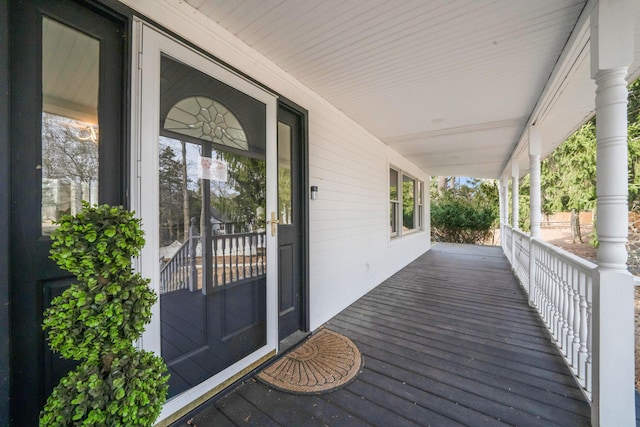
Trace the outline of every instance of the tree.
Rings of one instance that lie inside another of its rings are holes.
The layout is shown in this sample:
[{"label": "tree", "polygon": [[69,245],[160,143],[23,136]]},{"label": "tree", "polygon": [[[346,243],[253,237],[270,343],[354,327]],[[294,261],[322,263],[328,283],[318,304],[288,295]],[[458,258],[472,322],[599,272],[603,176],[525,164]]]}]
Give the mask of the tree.
[{"label": "tree", "polygon": [[159,156],[159,175],[160,219],[160,225],[167,228],[167,233],[162,243],[167,244],[180,238],[178,232],[183,212],[183,166],[181,161],[176,158],[176,154],[170,145],[161,145]]},{"label": "tree", "polygon": [[431,205],[431,214],[432,236],[435,241],[459,243],[472,243],[476,244],[485,242],[490,236],[498,221],[498,189],[495,181],[469,179],[463,184],[441,191],[437,187]]},{"label": "tree", "polygon": [[640,211],[640,79],[629,85],[628,110],[628,133],[629,167],[629,205],[631,210]]},{"label": "tree", "polygon": [[217,153],[227,164],[228,181],[220,196],[212,198],[211,204],[229,219],[235,223],[241,224],[244,231],[260,229],[265,226],[264,217],[260,215],[266,205],[266,164],[265,160],[223,151]]},{"label": "tree", "polygon": [[190,218],[190,210],[188,185],[189,181],[187,171],[187,157],[186,142],[181,140],[181,152],[182,156],[181,160],[182,174],[182,193],[183,215],[183,233],[185,242],[189,234]]},{"label": "tree", "polygon": [[[60,116],[44,113],[42,124],[42,144],[43,178],[54,180],[72,186],[75,197],[68,209],[64,209],[66,213],[74,213],[81,209],[81,199],[97,200],[97,194],[91,194],[92,189],[97,188],[99,166],[98,133],[97,126],[80,122],[75,120]],[[52,195],[48,195],[43,193],[43,204],[51,207],[60,208]]]},{"label": "tree", "polygon": [[552,212],[571,210],[572,214],[572,232],[574,240],[583,241],[580,231],[579,212],[594,209],[596,202],[596,154],[595,119],[591,119],[573,134],[541,163],[541,182],[543,205]]}]

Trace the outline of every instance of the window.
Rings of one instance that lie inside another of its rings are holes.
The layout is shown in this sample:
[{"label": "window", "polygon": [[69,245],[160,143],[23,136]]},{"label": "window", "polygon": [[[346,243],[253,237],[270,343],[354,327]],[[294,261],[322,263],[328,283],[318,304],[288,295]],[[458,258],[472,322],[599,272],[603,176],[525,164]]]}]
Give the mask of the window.
[{"label": "window", "polygon": [[398,226],[399,206],[398,183],[398,178],[399,174],[397,170],[390,169],[390,232],[391,236],[398,236]]},{"label": "window", "polygon": [[424,220],[423,216],[424,210],[424,183],[418,180],[417,185],[418,183],[417,201],[418,227],[420,230],[424,229]]},{"label": "window", "polygon": [[408,176],[403,175],[402,196],[402,230],[405,231],[416,229],[416,220],[415,216],[416,210],[416,201],[415,197],[416,193],[416,181]]},{"label": "window", "polygon": [[390,168],[389,173],[390,215],[390,235],[393,237],[409,233],[413,231],[423,229],[424,193],[424,183],[394,168]]},{"label": "window", "polygon": [[[64,214],[75,214],[82,209],[81,201],[85,200],[93,204],[98,202],[99,176],[99,164],[104,162],[99,157],[100,134],[98,120],[98,101],[100,77],[100,42],[86,34],[44,16],[42,23],[43,27],[42,46],[42,165],[42,197],[41,201],[42,235],[50,235],[58,226],[55,222]],[[75,73],[70,77],[70,69]]]},{"label": "window", "polygon": [[248,150],[248,143],[244,129],[234,114],[219,102],[209,98],[200,96],[201,97],[191,97],[183,99],[174,105],[168,113],[164,123],[164,128],[170,131],[242,150]]}]

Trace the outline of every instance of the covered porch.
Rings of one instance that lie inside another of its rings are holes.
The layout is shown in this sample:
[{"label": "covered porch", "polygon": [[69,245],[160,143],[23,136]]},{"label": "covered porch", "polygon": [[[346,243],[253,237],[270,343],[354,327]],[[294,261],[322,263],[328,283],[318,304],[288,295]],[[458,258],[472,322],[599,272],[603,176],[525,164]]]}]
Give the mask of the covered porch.
[{"label": "covered porch", "polygon": [[[335,394],[339,399],[287,397],[250,382],[212,406],[236,422],[303,424],[321,407],[345,420],[384,424],[435,422],[537,424],[621,426],[634,424],[633,353],[633,278],[626,269],[627,208],[627,84],[640,76],[638,12],[635,1],[599,0],[537,3],[487,2],[355,2],[338,9],[333,3],[247,2],[220,4],[203,0],[163,4],[122,0],[126,4],[161,23],[267,87],[309,109],[309,183],[321,196],[309,205],[309,331],[325,325],[351,335],[365,350],[365,370],[360,379]],[[594,114],[597,118],[597,231],[600,243],[596,264],[584,263],[540,241],[540,161]],[[398,192],[399,182],[417,182],[438,175],[499,179],[502,248],[430,248],[429,200]],[[531,236],[518,231],[518,182],[530,173]],[[426,218],[419,226],[397,213],[405,198]],[[380,143],[380,155],[371,157],[371,135]],[[424,251],[417,262],[386,279]],[[434,355],[435,342],[445,345]]]},{"label": "covered porch", "polygon": [[[99,86],[102,94],[94,111],[114,108],[110,116],[97,117],[107,157],[100,154],[101,185],[114,193],[113,199],[136,210],[147,228],[147,251],[139,258],[139,268],[159,292],[162,282],[160,266],[160,118],[164,87],[177,98],[193,79],[168,77],[203,75],[213,89],[228,86],[257,113],[246,122],[259,127],[254,158],[265,162],[265,196],[258,209],[245,209],[271,226],[266,234],[269,265],[264,292],[256,292],[255,320],[264,335],[257,339],[252,353],[168,401],[160,418],[162,426],[280,352],[279,165],[299,166],[297,260],[285,266],[299,266],[297,331],[307,333],[324,326],[349,336],[358,344],[366,360],[361,376],[341,390],[320,396],[293,396],[269,389],[251,378],[177,423],[191,425],[493,425],[495,424],[627,426],[637,424],[633,387],[633,278],[627,270],[627,84],[640,77],[640,9],[635,0],[545,0],[540,2],[508,1],[101,0],[96,2],[43,0],[23,14],[21,1],[2,2],[0,17],[0,224],[5,236],[11,236],[0,257],[0,333],[11,344],[0,350],[0,421],[35,420],[52,375],[39,328],[44,296],[66,285],[31,256],[36,253],[47,258],[42,242],[42,159],[47,157],[40,132],[45,95],[42,89],[42,27],[51,18],[39,4],[66,10],[49,14],[91,41],[93,18],[116,24],[122,35],[101,45],[117,47],[118,62],[100,59]],[[600,245],[595,265],[548,246],[540,238],[540,161],[588,119],[597,115],[597,231]],[[502,247],[430,245],[430,176],[463,176],[499,180]],[[529,173],[531,177],[531,235],[518,230],[518,180]],[[162,355],[162,313],[158,304],[141,347]],[[212,160],[210,143],[198,141],[193,165]],[[211,183],[200,183],[200,206],[211,208]],[[293,161],[292,148],[279,150],[278,134],[291,148],[294,135],[300,139],[300,155]],[[209,117],[188,126],[201,125],[207,135],[220,124]],[[214,242],[211,220],[202,222],[201,235]],[[210,257],[209,278],[218,277],[218,255]],[[288,133],[281,111],[297,112]],[[32,48],[13,49],[27,38]],[[182,180],[189,204],[188,174]],[[68,20],[78,12],[82,26]],[[186,74],[179,73],[184,65],[192,68]]]},{"label": "covered porch", "polygon": [[500,247],[439,244],[354,303],[324,325],[351,338],[359,346],[364,358],[364,367],[357,379],[340,390],[317,396],[287,394],[270,388],[252,377],[227,394],[189,414],[174,425],[183,427],[189,419],[192,425],[475,425],[555,425],[578,426],[591,424],[591,409],[581,385],[574,378],[541,318],[529,304],[527,294],[514,274]]}]

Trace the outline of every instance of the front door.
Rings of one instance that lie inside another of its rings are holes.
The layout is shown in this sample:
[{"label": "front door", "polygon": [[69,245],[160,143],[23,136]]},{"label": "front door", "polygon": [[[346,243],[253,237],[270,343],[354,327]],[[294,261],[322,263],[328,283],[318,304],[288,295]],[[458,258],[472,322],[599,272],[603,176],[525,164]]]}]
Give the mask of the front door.
[{"label": "front door", "polygon": [[48,394],[72,365],[49,351],[41,329],[42,313],[53,297],[60,294],[74,278],[60,269],[48,258],[51,245],[50,233],[56,228],[54,221],[64,214],[75,214],[80,208],[80,202],[124,204],[123,147],[123,81],[124,27],[122,22],[84,7],[73,1],[34,0],[12,3],[12,135],[12,230],[11,241],[12,261],[11,412],[14,425],[36,425],[38,415]]},{"label": "front door", "polygon": [[278,211],[279,215],[278,236],[279,317],[279,340],[282,341],[298,332],[306,331],[306,319],[305,312],[306,304],[304,240],[305,208],[303,203],[305,199],[304,151],[303,115],[293,108],[281,103],[278,112]]},{"label": "front door", "polygon": [[143,339],[143,346],[161,354],[169,368],[169,403],[164,407],[179,407],[193,398],[199,390],[208,390],[237,367],[256,359],[270,347],[275,350],[275,310],[273,306],[275,286],[272,276],[276,269],[275,234],[271,233],[267,212],[275,211],[275,142],[276,103],[274,97],[190,49],[143,25],[142,88],[140,170],[141,181],[137,201],[145,230],[147,243],[141,257],[142,274],[150,278],[159,298],[152,322]]}]

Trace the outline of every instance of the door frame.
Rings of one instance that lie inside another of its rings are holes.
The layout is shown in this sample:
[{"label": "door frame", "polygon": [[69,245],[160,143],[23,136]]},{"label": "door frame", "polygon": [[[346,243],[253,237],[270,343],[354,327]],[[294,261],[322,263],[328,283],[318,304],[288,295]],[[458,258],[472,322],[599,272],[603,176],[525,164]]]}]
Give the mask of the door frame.
[{"label": "door frame", "polygon": [[[132,112],[131,201],[132,207],[143,220],[146,244],[134,267],[145,277],[151,279],[151,287],[158,293],[159,287],[158,205],[158,156],[160,84],[160,60],[161,52],[253,97],[266,105],[267,213],[277,210],[277,99],[275,95],[227,68],[208,56],[139,19],[133,19],[133,69],[140,71],[132,80]],[[267,343],[255,352],[194,387],[174,397],[165,404],[158,419],[161,420],[196,403],[218,391],[218,386],[241,374],[258,366],[277,352],[277,236],[272,236],[267,226],[267,286],[266,290],[267,318]],[[147,328],[140,341],[141,348],[161,354],[160,309],[158,301],[152,309],[152,322]]]},{"label": "door frame", "polygon": [[[11,224],[10,210],[11,192],[11,171],[10,112],[10,59],[9,36],[10,32],[9,11],[9,1],[0,3],[0,65],[0,107],[0,235],[10,236]],[[0,329],[0,342],[10,343],[11,329],[10,324],[9,297],[11,254],[11,242],[9,238],[0,240],[0,253],[6,254],[0,258],[0,324],[5,326]],[[0,349],[0,379],[0,396],[10,396],[10,345],[3,345]],[[9,425],[9,398],[5,398],[0,401],[0,425]]]},{"label": "door frame", "polygon": [[298,153],[298,158],[291,160],[299,163],[301,179],[299,197],[300,203],[299,207],[302,219],[301,228],[299,231],[299,241],[301,249],[301,264],[300,268],[301,294],[301,327],[303,332],[310,332],[310,312],[309,247],[309,202],[310,198],[309,183],[309,158],[308,154],[309,148],[308,121],[309,111],[287,98],[280,96],[278,99],[278,110],[282,109],[298,117],[300,121],[300,145]]}]

